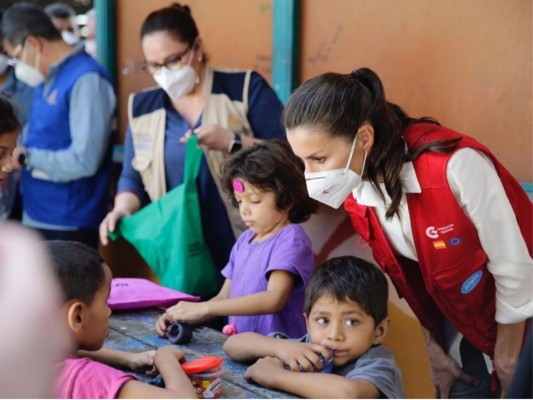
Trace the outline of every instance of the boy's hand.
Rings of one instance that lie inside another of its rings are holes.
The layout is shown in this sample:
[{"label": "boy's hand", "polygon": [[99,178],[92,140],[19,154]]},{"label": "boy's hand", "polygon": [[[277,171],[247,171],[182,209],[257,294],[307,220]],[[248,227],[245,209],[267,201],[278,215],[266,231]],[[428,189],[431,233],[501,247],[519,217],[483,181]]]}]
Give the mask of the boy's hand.
[{"label": "boy's hand", "polygon": [[155,350],[146,351],[137,353],[130,353],[128,364],[129,369],[133,371],[146,371],[148,375],[153,368],[154,362],[154,356],[156,352]]},{"label": "boy's hand", "polygon": [[258,360],[252,365],[248,367],[244,375],[245,379],[252,380],[262,386],[269,388],[274,388],[274,379],[276,374],[284,371],[284,366],[283,361],[277,358],[273,357],[266,357]]},{"label": "boy's hand", "polygon": [[317,353],[321,354],[324,358],[324,360],[329,361],[331,357],[328,349],[322,345],[316,344],[295,342],[287,340],[283,340],[279,345],[275,346],[279,348],[276,352],[279,359],[293,371],[298,372],[302,370],[309,372],[322,370],[323,366],[318,354]]},{"label": "boy's hand", "polygon": [[157,368],[158,364],[163,361],[168,360],[169,356],[171,356],[181,363],[181,362],[185,361],[185,357],[184,353],[175,346],[164,346],[157,349],[153,357],[153,362],[155,367]]},{"label": "boy's hand", "polygon": [[190,323],[194,323],[197,321],[209,316],[209,312],[207,304],[209,302],[202,302],[198,303],[194,302],[181,301],[176,305],[171,307],[166,310],[166,314],[170,317],[168,319],[172,322],[176,321],[181,322]]}]

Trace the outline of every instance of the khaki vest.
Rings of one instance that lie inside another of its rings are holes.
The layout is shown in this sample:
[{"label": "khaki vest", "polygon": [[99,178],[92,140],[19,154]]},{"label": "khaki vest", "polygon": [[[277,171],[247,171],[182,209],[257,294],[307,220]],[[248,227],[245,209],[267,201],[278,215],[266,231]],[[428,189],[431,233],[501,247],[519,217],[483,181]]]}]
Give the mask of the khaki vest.
[{"label": "khaki vest", "polygon": [[[132,167],[140,173],[145,189],[152,201],[156,200],[167,193],[165,178],[164,153],[166,116],[164,107],[136,117],[132,113],[133,100],[136,94],[134,93],[129,96],[128,107],[128,119],[134,147],[134,157],[132,161]],[[212,90],[214,70],[207,65],[205,87],[207,95],[202,117],[202,124],[214,124],[246,136],[254,136],[247,118],[249,85],[252,71],[246,71],[243,89],[243,101],[231,100],[225,93],[213,94]],[[227,195],[222,189],[220,167],[222,163],[228,156],[228,152],[213,150],[205,150],[204,154],[208,165],[226,209],[236,239],[246,228],[240,216],[238,209],[234,207]],[[223,72],[238,72],[235,70],[216,70]]]}]

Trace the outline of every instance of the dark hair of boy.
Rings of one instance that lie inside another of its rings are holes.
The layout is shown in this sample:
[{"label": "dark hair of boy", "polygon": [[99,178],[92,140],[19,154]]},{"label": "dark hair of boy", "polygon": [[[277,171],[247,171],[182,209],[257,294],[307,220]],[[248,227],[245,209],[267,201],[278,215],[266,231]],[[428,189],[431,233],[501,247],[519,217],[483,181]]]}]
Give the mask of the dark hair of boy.
[{"label": "dark hair of boy", "polygon": [[359,258],[351,256],[344,256],[330,259],[316,269],[311,278],[306,289],[306,293],[304,305],[304,312],[308,317],[315,302],[323,296],[329,296],[339,302],[344,302],[348,299],[356,303],[369,315],[373,318],[376,326],[388,316],[387,308],[388,302],[388,283],[382,271],[376,266]]},{"label": "dark hair of boy", "polygon": [[55,240],[44,242],[47,250],[54,270],[59,280],[63,293],[65,301],[76,299],[81,301],[88,305],[92,303],[95,295],[105,282],[104,259],[92,248],[79,242]]},{"label": "dark hair of boy", "polygon": [[306,221],[316,211],[317,203],[308,196],[304,175],[304,164],[292,151],[286,141],[278,140],[268,140],[240,151],[224,162],[221,168],[222,172],[222,185],[224,190],[230,197],[235,207],[239,206],[234,196],[233,180],[237,178],[247,182],[264,192],[273,192],[276,196],[276,207],[279,212],[289,210],[289,219],[291,223],[300,223]]},{"label": "dark hair of boy", "polygon": [[10,133],[15,132],[20,130],[21,126],[17,118],[16,119],[15,111],[13,105],[7,97],[0,95],[0,135],[6,133]]},{"label": "dark hair of boy", "polygon": [[29,35],[42,38],[52,41],[57,40],[61,40],[61,34],[53,24],[50,18],[41,10],[31,4],[24,2],[12,6],[6,10],[3,16],[1,26],[1,35],[14,47],[24,44],[25,40]]}]

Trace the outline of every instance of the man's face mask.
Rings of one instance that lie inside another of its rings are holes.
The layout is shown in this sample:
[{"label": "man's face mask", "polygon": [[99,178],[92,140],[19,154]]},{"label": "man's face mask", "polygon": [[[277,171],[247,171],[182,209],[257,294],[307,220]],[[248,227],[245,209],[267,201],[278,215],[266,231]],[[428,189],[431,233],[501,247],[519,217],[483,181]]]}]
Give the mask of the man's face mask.
[{"label": "man's face mask", "polygon": [[[305,174],[306,183],[309,196],[314,199],[335,209],[339,208],[340,206],[352,191],[355,188],[362,182],[362,177],[349,168],[352,160],[357,140],[357,134],[353,142],[349,158],[345,168],[338,169]],[[366,151],[365,153],[362,170],[364,171],[366,160]]]},{"label": "man's face mask", "polygon": [[17,79],[31,87],[35,87],[41,84],[45,81],[45,76],[39,71],[39,67],[41,54],[38,52],[35,58],[35,62],[33,67],[29,65],[25,62],[27,54],[27,41],[26,41],[23,48],[22,53],[22,59],[17,61],[14,68],[15,76]]}]

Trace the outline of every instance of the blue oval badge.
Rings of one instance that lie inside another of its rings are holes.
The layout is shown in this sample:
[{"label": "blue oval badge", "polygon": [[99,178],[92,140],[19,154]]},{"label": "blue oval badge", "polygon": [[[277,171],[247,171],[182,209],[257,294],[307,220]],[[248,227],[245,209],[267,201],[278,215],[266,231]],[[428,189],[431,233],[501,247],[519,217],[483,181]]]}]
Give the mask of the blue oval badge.
[{"label": "blue oval badge", "polygon": [[461,288],[461,292],[462,294],[466,294],[470,292],[477,286],[480,281],[482,277],[483,273],[482,271],[477,271],[464,281],[463,284]]}]

